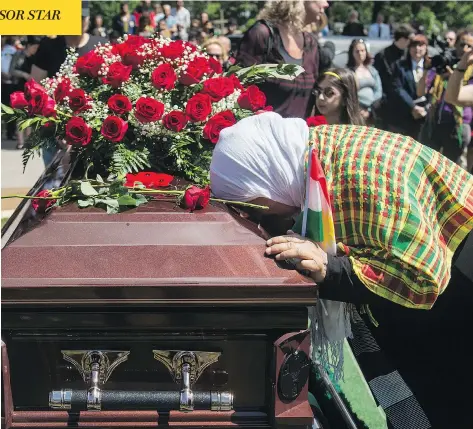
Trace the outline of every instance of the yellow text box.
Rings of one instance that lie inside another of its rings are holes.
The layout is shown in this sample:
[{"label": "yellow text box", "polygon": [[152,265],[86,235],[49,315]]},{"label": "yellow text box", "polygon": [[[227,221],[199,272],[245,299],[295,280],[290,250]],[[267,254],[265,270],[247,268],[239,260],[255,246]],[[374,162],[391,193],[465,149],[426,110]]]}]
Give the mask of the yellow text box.
[{"label": "yellow text box", "polygon": [[34,0],[0,0],[0,34],[5,35],[80,35],[82,32],[82,0],[50,0],[44,1]]}]

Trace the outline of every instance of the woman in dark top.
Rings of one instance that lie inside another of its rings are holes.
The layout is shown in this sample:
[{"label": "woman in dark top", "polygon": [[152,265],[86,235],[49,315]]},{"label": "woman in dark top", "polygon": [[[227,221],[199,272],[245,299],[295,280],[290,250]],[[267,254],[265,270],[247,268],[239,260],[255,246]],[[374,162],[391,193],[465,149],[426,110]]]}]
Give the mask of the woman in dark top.
[{"label": "woman in dark top", "polygon": [[298,64],[306,71],[292,81],[271,79],[260,85],[266,95],[268,104],[272,106],[276,112],[285,117],[294,117],[305,118],[311,115],[314,103],[312,92],[317,78],[321,70],[329,67],[330,60],[326,59],[319,49],[317,41],[312,34],[301,31],[304,26],[316,21],[318,16],[329,6],[327,1],[276,0],[267,4],[259,16],[260,20],[245,33],[240,45],[236,60],[239,65],[246,67],[257,64],[274,63]]}]

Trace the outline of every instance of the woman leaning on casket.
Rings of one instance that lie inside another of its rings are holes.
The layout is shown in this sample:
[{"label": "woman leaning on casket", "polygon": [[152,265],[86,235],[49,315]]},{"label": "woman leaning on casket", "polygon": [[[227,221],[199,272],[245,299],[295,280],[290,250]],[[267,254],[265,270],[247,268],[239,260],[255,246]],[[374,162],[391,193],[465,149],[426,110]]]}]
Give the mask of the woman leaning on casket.
[{"label": "woman leaning on casket", "polygon": [[320,285],[320,298],[358,304],[368,304],[379,327],[369,326],[382,350],[394,363],[411,390],[398,388],[398,373],[389,373],[369,385],[374,391],[384,384],[384,395],[380,401],[388,415],[393,407],[400,409],[408,422],[424,416],[413,398],[413,393],[428,416],[419,427],[450,428],[472,428],[473,380],[473,274],[472,269],[473,235],[473,176],[438,153],[407,137],[366,127],[347,125],[325,125],[309,129],[304,121],[297,119],[284,119],[275,113],[267,113],[243,120],[233,127],[223,130],[214,152],[211,167],[211,186],[216,197],[268,205],[271,213],[287,219],[303,207],[305,194],[305,159],[310,142],[320,162],[329,188],[338,252],[336,256],[328,255],[310,241],[292,236],[279,236],[269,241],[267,253],[279,259],[302,259],[300,266]]}]

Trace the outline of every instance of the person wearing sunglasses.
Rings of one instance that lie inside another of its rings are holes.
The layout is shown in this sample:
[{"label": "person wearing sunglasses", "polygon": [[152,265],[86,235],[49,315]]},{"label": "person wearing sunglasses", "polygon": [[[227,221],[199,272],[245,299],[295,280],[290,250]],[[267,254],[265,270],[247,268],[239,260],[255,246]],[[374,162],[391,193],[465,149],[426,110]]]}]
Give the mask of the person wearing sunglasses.
[{"label": "person wearing sunglasses", "polygon": [[223,68],[225,69],[227,64],[228,58],[226,54],[226,50],[222,44],[219,40],[215,38],[211,38],[204,43],[202,47],[205,52],[211,57],[219,61]]}]

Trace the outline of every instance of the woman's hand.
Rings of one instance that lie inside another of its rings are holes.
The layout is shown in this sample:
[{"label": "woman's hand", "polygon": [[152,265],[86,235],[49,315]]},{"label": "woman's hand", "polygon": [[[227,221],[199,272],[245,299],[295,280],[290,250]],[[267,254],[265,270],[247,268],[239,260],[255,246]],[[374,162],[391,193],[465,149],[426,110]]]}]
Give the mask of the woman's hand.
[{"label": "woman's hand", "polygon": [[296,264],[296,269],[300,271],[310,271],[310,276],[316,283],[320,283],[325,279],[327,268],[327,255],[317,244],[290,231],[288,235],[275,237],[267,241],[266,255],[275,255],[275,260],[300,259],[300,262]]},{"label": "woman's hand", "polygon": [[464,69],[473,64],[473,50],[472,48],[468,48],[470,49],[466,50],[461,59],[457,67]]}]

